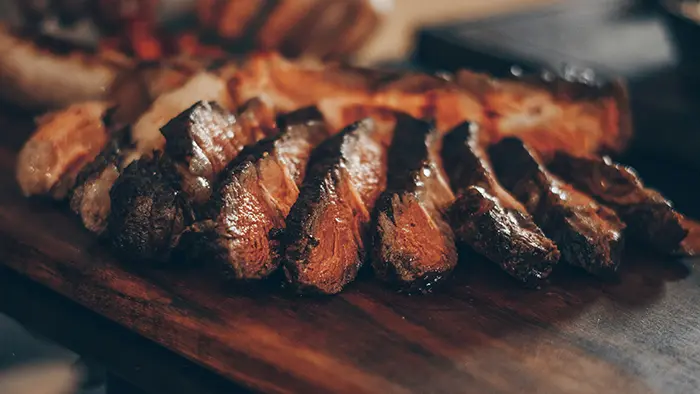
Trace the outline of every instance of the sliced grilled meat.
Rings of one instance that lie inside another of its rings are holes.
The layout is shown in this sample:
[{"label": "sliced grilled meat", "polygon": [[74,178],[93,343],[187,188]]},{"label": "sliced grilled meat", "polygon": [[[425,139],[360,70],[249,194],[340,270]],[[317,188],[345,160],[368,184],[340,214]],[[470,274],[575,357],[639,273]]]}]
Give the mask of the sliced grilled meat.
[{"label": "sliced grilled meat", "polygon": [[196,223],[183,233],[178,248],[187,259],[197,257],[221,267],[227,278],[244,281],[261,279],[270,275],[279,266],[279,234],[285,226],[285,218],[297,198],[312,149],[328,137],[328,130],[322,115],[314,108],[305,108],[280,118],[281,132],[277,135],[263,140],[241,152],[238,158],[224,174],[210,204],[208,219]]},{"label": "sliced grilled meat", "polygon": [[442,215],[454,200],[454,196],[444,176],[439,157],[439,135],[430,123],[412,118],[408,115],[398,114],[396,128],[388,155],[388,167],[387,190],[378,200],[376,208],[376,231],[374,236],[372,265],[378,278],[410,292],[427,292],[450,275],[456,264],[457,258],[453,232]]},{"label": "sliced grilled meat", "polygon": [[[261,139],[267,134],[257,123],[251,124],[256,118],[256,112],[237,117],[214,102],[205,102],[199,101],[166,124],[161,131],[166,140],[165,152],[177,163],[178,171],[183,180],[182,187],[188,198],[193,204],[200,205],[208,201],[211,196],[211,186],[217,176],[245,146]],[[258,103],[249,105],[248,111],[258,111]]]},{"label": "sliced grilled meat", "polygon": [[491,157],[496,173],[501,181],[525,206],[545,233],[555,241],[561,250],[564,261],[572,265],[580,267],[594,274],[606,275],[615,272],[618,268],[623,247],[623,231],[625,227],[613,210],[599,204],[591,197],[575,189],[570,185],[550,174],[544,167],[536,153],[530,149],[518,138],[508,138],[491,147]]},{"label": "sliced grilled meat", "polygon": [[23,193],[27,196],[41,194],[49,194],[56,199],[63,199],[74,185],[76,178],[83,167],[95,159],[109,139],[108,131],[103,120],[109,109],[109,104],[105,102],[87,102],[70,106],[66,110],[49,113],[39,118],[37,130],[25,144],[17,157],[16,176]]},{"label": "sliced grilled meat", "polygon": [[364,248],[371,212],[386,183],[387,146],[383,143],[390,131],[380,128],[369,118],[349,126],[320,145],[313,153],[307,174],[301,188],[299,197],[287,217],[284,244],[283,266],[288,281],[300,292],[328,294],[338,293],[355,278],[365,256]]},{"label": "sliced grilled meat", "polygon": [[661,253],[677,253],[682,242],[689,232],[683,227],[683,216],[674,210],[670,202],[657,191],[645,187],[642,181],[633,169],[613,162],[610,158],[586,157],[575,157],[559,151],[550,163],[549,168],[555,173],[581,190],[591,195],[604,204],[614,209],[627,225],[627,231],[632,237],[650,245]]},{"label": "sliced grilled meat", "polygon": [[123,159],[133,148],[130,142],[130,128],[125,127],[111,134],[110,140],[96,159],[82,169],[77,178],[76,185],[70,196],[70,207],[81,219],[84,225],[89,231],[100,234],[104,231],[111,208],[110,195],[110,190],[123,170]]},{"label": "sliced grilled meat", "polygon": [[558,262],[560,254],[555,244],[544,235],[523,206],[499,184],[494,175],[485,153],[480,147],[479,129],[476,124],[465,122],[446,135],[443,141],[442,155],[445,169],[450,179],[452,187],[457,193],[456,199],[449,211],[449,218],[455,234],[459,240],[467,244],[475,251],[497,264],[506,272],[520,281],[529,285],[536,285],[551,273],[553,265]]},{"label": "sliced grilled meat", "polygon": [[[191,225],[203,204],[211,195],[211,184],[229,162],[236,158],[245,143],[251,143],[263,136],[260,125],[269,124],[268,120],[255,121],[257,115],[262,113],[256,105],[245,106],[243,116],[235,117],[219,106],[201,102],[193,106],[170,122],[163,132],[173,141],[167,150],[174,155],[156,153],[157,158],[153,159],[139,152],[138,148],[123,160],[128,164],[131,158],[138,157],[133,166],[129,165],[110,192],[112,211],[109,216],[108,231],[115,247],[128,256],[137,260],[161,262],[169,260],[171,248],[178,244],[179,237],[185,227]],[[169,221],[161,216],[167,214],[151,215],[145,211],[144,204],[172,214]],[[190,216],[182,216],[177,212],[188,212]],[[165,226],[173,231],[164,231]]]},{"label": "sliced grilled meat", "polygon": [[107,231],[111,243],[115,250],[124,257],[144,263],[148,262],[163,263],[169,260],[172,247],[178,236],[193,219],[192,209],[184,195],[180,190],[180,180],[174,169],[174,165],[167,157],[157,154],[152,157],[137,160],[128,165],[121,176],[116,181],[110,192],[111,209],[107,225]]}]

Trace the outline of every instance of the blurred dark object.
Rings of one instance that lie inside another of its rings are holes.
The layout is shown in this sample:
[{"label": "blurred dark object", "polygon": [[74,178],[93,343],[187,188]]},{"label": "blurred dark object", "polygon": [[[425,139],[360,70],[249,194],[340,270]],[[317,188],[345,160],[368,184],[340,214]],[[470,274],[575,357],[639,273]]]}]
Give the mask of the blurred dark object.
[{"label": "blurred dark object", "polygon": [[498,16],[487,19],[426,28],[419,33],[414,60],[427,69],[449,71],[462,67],[489,72],[499,76],[526,73],[539,73],[547,69],[570,79],[583,74],[594,80],[604,80],[614,77],[623,77],[628,83],[634,120],[635,136],[628,154],[640,157],[671,157],[680,162],[700,169],[700,140],[696,131],[700,123],[700,73],[692,71],[694,67],[679,55],[668,25],[668,17],[656,6],[645,6],[633,1],[615,0],[588,0],[567,2],[520,13]]},{"label": "blurred dark object", "polygon": [[256,49],[277,50],[290,57],[306,55],[330,59],[346,58],[361,48],[376,30],[384,16],[393,6],[393,0],[286,0],[264,1],[234,0],[15,0],[26,29],[42,30],[46,21],[56,22],[60,29],[69,29],[84,21],[91,21],[106,45],[143,59],[154,60],[167,55],[210,53],[215,47],[222,51],[238,53]]},{"label": "blurred dark object", "polygon": [[661,4],[664,6],[670,31],[673,35],[682,63],[691,67],[696,67],[700,66],[700,1],[696,0],[664,0]]}]

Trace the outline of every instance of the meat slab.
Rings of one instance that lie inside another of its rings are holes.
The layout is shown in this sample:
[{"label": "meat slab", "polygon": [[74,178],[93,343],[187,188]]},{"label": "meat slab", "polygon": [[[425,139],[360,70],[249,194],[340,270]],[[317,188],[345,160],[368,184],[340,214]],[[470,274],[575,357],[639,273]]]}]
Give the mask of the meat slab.
[{"label": "meat slab", "polygon": [[450,222],[458,239],[467,244],[477,252],[498,265],[506,272],[518,280],[530,286],[535,286],[550,274],[554,265],[559,261],[560,253],[555,244],[544,235],[523,206],[504,190],[496,179],[486,155],[480,147],[479,128],[474,124],[466,122],[458,126],[444,137],[442,153],[443,161],[453,189],[457,192],[457,197],[449,212]]},{"label": "meat slab", "polygon": [[564,261],[595,274],[605,275],[613,273],[617,270],[624,244],[623,232],[625,226],[612,209],[600,205],[591,197],[575,189],[570,185],[549,173],[541,162],[537,154],[517,138],[508,138],[491,147],[490,154],[496,172],[500,180],[525,206],[545,233],[555,241],[561,251]]},{"label": "meat slab", "polygon": [[388,157],[388,171],[387,190],[378,200],[376,208],[376,226],[374,238],[372,265],[377,278],[410,292],[427,292],[450,275],[457,262],[457,255],[453,233],[443,214],[454,200],[454,196],[448,184],[440,163],[439,150],[440,136],[431,124],[403,114],[396,114],[398,119]]}]

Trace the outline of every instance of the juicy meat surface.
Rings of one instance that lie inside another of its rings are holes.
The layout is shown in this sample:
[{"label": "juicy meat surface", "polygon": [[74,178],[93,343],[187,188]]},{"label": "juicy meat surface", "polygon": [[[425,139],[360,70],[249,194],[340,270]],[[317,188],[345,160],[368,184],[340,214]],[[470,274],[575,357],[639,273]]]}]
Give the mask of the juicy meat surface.
[{"label": "juicy meat surface", "polygon": [[283,267],[288,281],[300,292],[331,294],[339,293],[348,283],[354,280],[365,258],[365,245],[370,216],[376,201],[386,184],[387,147],[383,142],[391,131],[378,128],[370,118],[349,126],[323,143],[313,152],[308,171],[300,190],[299,196],[287,217],[283,243]]},{"label": "juicy meat surface", "polygon": [[157,155],[153,157],[143,158],[135,161],[128,165],[110,191],[111,209],[107,224],[107,235],[115,251],[128,259],[143,263],[163,263],[168,261],[174,244],[178,236],[193,219],[192,209],[179,187],[179,180],[174,169],[174,165],[167,157]]},{"label": "juicy meat surface", "polygon": [[378,278],[408,291],[426,292],[448,277],[456,265],[457,255],[453,233],[449,225],[443,217],[443,213],[454,200],[454,196],[444,176],[439,157],[439,135],[431,124],[397,113],[397,121],[392,143],[388,155],[388,168],[387,189],[378,200],[376,207],[376,225],[373,243],[372,266]]},{"label": "juicy meat surface", "polygon": [[280,118],[280,133],[245,149],[223,175],[209,207],[206,219],[196,223],[183,233],[179,247],[186,256],[196,256],[221,268],[228,279],[244,281],[262,279],[268,276],[278,268],[280,260],[279,252],[280,234],[285,227],[285,219],[298,195],[312,149],[328,137],[328,130],[321,114],[314,108],[306,108],[294,112]]},{"label": "juicy meat surface", "polygon": [[133,160],[143,155],[151,155],[155,151],[162,151],[165,146],[165,139],[160,131],[165,124],[182,112],[188,109],[196,101],[215,101],[225,109],[232,110],[236,107],[231,101],[226,88],[226,81],[211,72],[199,72],[180,87],[167,92],[158,97],[133,125],[132,130],[132,138],[137,148]]},{"label": "juicy meat surface", "polygon": [[38,119],[38,128],[21,149],[17,159],[16,176],[23,193],[27,196],[41,194],[50,194],[57,199],[63,199],[72,187],[79,172],[98,155],[108,140],[108,132],[103,121],[109,107],[106,102],[88,102],[74,105],[62,111],[51,112]]},{"label": "juicy meat surface", "polygon": [[495,171],[501,181],[525,206],[545,233],[555,241],[561,251],[564,261],[572,265],[580,267],[592,273],[604,275],[613,273],[617,270],[624,244],[623,233],[625,226],[612,209],[599,204],[591,197],[575,189],[570,185],[550,174],[545,168],[537,155],[520,140],[515,138],[508,138],[491,147],[490,152]]},{"label": "juicy meat surface", "polygon": [[[178,239],[185,226],[193,223],[194,213],[198,213],[211,195],[211,185],[230,162],[234,160],[245,144],[254,142],[264,135],[258,125],[267,124],[267,120],[254,121],[256,113],[262,113],[254,106],[245,106],[244,110],[252,112],[239,118],[246,120],[240,120],[217,105],[197,103],[178,116],[164,128],[163,133],[172,140],[165,155],[157,153],[155,160],[148,155],[139,156],[138,147],[129,154],[123,165],[127,165],[136,157],[135,166],[129,166],[115,184],[110,193],[112,209],[109,216],[108,231],[114,240],[113,244],[131,257],[141,260],[165,261],[169,258],[172,247],[178,244]],[[185,224],[178,215],[172,216],[172,231],[154,231],[153,226],[163,226],[163,217],[155,216],[156,223],[144,212],[143,203],[149,199],[153,201],[152,205],[165,202],[164,209],[168,212],[190,212],[190,218]],[[143,234],[152,234],[151,246]]]},{"label": "juicy meat surface", "polygon": [[360,105],[389,108],[407,113],[415,117],[435,119],[438,130],[444,132],[469,119],[485,126],[481,137],[485,143],[492,143],[508,136],[517,136],[534,145],[539,151],[549,154],[561,149],[574,153],[597,153],[601,151],[618,151],[623,150],[631,136],[630,114],[625,87],[619,81],[600,87],[556,79],[552,82],[522,80],[494,79],[486,75],[465,71],[458,73],[453,80],[418,73],[390,72],[306,61],[291,62],[274,53],[258,53],[250,56],[229,82],[229,90],[236,101],[267,94],[278,110],[289,110],[309,105],[317,105],[332,125],[335,114],[342,113],[342,108]]},{"label": "juicy meat surface", "polygon": [[589,157],[575,157],[559,151],[549,164],[549,168],[555,173],[581,190],[591,195],[604,204],[614,209],[627,226],[627,231],[632,237],[650,245],[660,252],[672,254],[678,252],[682,242],[689,232],[683,225],[683,216],[672,208],[672,204],[657,191],[645,187],[642,181],[632,169],[613,162],[609,158]]},{"label": "juicy meat surface", "polygon": [[479,129],[474,123],[465,122],[446,135],[443,141],[442,155],[444,166],[457,197],[448,214],[450,223],[458,239],[468,245],[475,251],[498,265],[506,272],[520,281],[529,285],[536,285],[550,274],[554,265],[559,261],[560,253],[555,244],[545,236],[522,205],[500,185],[493,172],[485,152],[480,147]]},{"label": "juicy meat surface", "polygon": [[85,166],[78,176],[76,183],[70,194],[70,207],[81,219],[85,228],[92,232],[100,234],[104,231],[111,208],[110,193],[112,187],[123,171],[123,158],[133,147],[130,143],[130,129],[126,127],[110,135],[110,140],[95,160]]},{"label": "juicy meat surface", "polygon": [[466,70],[460,70],[455,77],[456,83],[477,96],[487,114],[484,126],[488,132],[481,137],[493,144],[506,137],[517,136],[541,154],[548,156],[561,149],[574,154],[594,154],[603,151],[621,152],[627,145],[632,135],[631,117],[626,88],[621,81],[612,81],[601,86],[593,85],[584,78],[574,81],[556,77],[548,78],[534,75],[524,77],[499,79]]},{"label": "juicy meat surface", "polygon": [[[161,130],[166,140],[165,151],[178,165],[179,173],[183,180],[182,184],[183,190],[194,204],[201,205],[208,201],[211,196],[212,184],[218,175],[238,154],[245,146],[251,144],[265,136],[265,132],[252,123],[256,118],[255,113],[247,114],[237,117],[214,102],[205,102],[199,101],[168,122]],[[248,111],[256,111],[255,107]]]}]

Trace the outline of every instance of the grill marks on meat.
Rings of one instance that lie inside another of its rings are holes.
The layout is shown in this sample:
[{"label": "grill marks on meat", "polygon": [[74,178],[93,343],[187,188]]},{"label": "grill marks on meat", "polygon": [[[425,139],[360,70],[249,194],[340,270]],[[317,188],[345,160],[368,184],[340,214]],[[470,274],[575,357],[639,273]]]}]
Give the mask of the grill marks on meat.
[{"label": "grill marks on meat", "polygon": [[605,275],[615,272],[618,268],[623,247],[623,231],[625,227],[612,209],[600,205],[590,197],[550,174],[541,163],[537,155],[520,140],[515,138],[508,138],[493,146],[490,151],[496,172],[502,182],[526,207],[547,235],[555,241],[561,250],[563,259],[569,264],[583,268],[592,273]]},{"label": "grill marks on meat", "polygon": [[376,228],[372,263],[374,271],[379,278],[409,292],[429,292],[432,287],[448,277],[456,265],[457,255],[453,232],[443,216],[444,211],[454,201],[454,196],[443,174],[438,153],[439,135],[429,123],[411,118],[407,115],[397,114],[396,128],[388,155],[388,171],[387,190],[378,200],[376,208]]},{"label": "grill marks on meat", "polygon": [[[191,202],[197,205],[205,204],[211,196],[212,184],[218,175],[245,146],[263,138],[266,133],[258,124],[253,122],[256,118],[256,113],[246,114],[238,118],[214,102],[203,102],[199,101],[174,118],[163,127],[161,131],[166,140],[165,152],[178,164],[177,168],[182,180],[182,187]],[[252,104],[246,111],[257,111],[257,104]]]},{"label": "grill marks on meat", "polygon": [[108,140],[108,132],[103,121],[110,105],[104,102],[87,102],[74,105],[62,111],[52,112],[39,118],[37,130],[25,144],[18,155],[16,176],[23,193],[27,196],[41,194],[49,194],[56,199],[63,199],[75,183],[76,178],[85,165],[94,160]]},{"label": "grill marks on meat", "polygon": [[284,244],[283,266],[288,281],[300,292],[328,294],[338,293],[355,278],[364,259],[366,237],[371,213],[376,201],[386,184],[387,146],[383,142],[392,131],[379,127],[369,118],[349,126],[323,143],[313,152],[308,171],[301,188],[299,197],[287,217]]},{"label": "grill marks on meat", "polygon": [[285,227],[285,220],[299,193],[299,186],[303,179],[312,149],[328,136],[327,126],[321,114],[314,108],[306,108],[282,117],[280,122],[281,132],[245,149],[225,173],[212,200],[208,219],[191,226],[182,236],[179,247],[183,249],[185,255],[202,258],[221,267],[227,278],[243,281],[262,279],[274,272],[279,265],[279,234]]},{"label": "grill marks on meat", "polygon": [[110,190],[123,171],[123,159],[133,147],[130,142],[130,129],[126,127],[113,133],[109,141],[95,160],[86,166],[78,175],[75,188],[71,191],[70,202],[70,207],[81,219],[84,225],[89,231],[100,234],[105,230],[109,214],[111,210]]},{"label": "grill marks on meat", "polygon": [[631,236],[650,245],[661,253],[672,254],[681,251],[681,244],[689,232],[684,226],[684,217],[674,210],[670,202],[657,191],[644,187],[643,183],[636,173],[630,168],[613,162],[608,158],[575,157],[559,151],[550,164],[551,170],[576,187],[594,197],[604,204],[614,209],[627,226],[627,230]]},{"label": "grill marks on meat", "polygon": [[479,131],[475,124],[463,123],[446,135],[443,141],[442,155],[445,168],[457,197],[448,214],[454,232],[458,239],[467,244],[480,254],[497,264],[506,272],[520,281],[530,285],[536,285],[550,274],[554,265],[558,262],[560,254],[555,244],[545,236],[522,205],[499,184],[479,143]]}]

